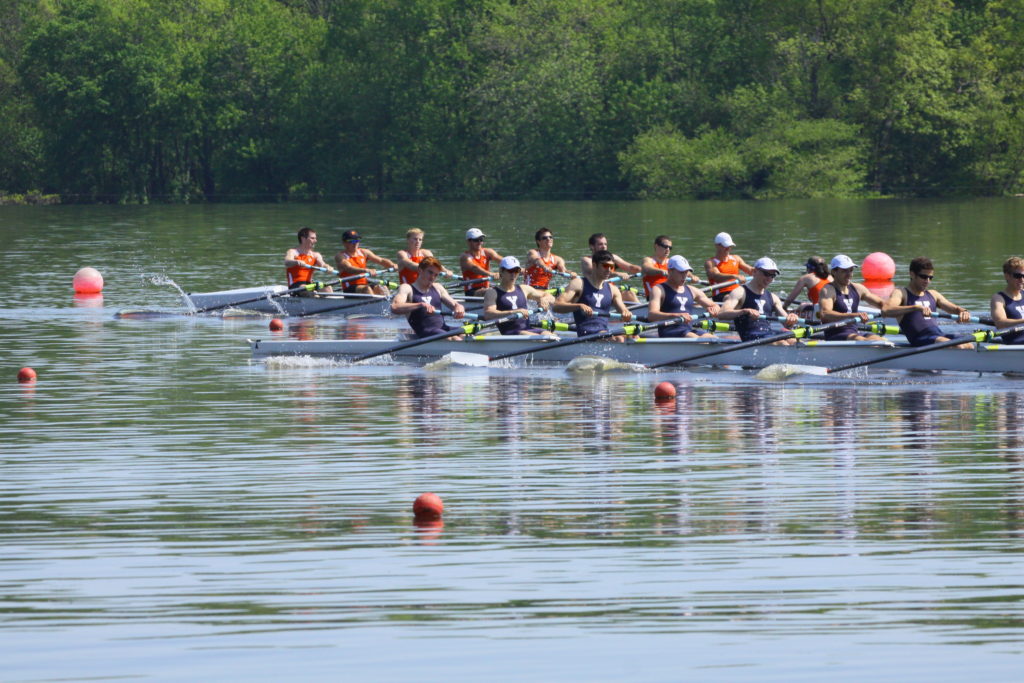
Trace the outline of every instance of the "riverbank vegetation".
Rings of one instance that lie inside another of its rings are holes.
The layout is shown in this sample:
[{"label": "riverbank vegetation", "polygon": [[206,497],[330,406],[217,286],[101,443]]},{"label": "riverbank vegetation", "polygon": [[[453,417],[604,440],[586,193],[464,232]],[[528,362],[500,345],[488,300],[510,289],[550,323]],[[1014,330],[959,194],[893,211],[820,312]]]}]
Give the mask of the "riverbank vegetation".
[{"label": "riverbank vegetation", "polygon": [[1015,0],[160,0],[7,0],[0,11],[0,188],[8,194],[57,193],[65,200],[114,202],[363,199],[913,196],[1014,194],[1024,189],[1024,3]]}]

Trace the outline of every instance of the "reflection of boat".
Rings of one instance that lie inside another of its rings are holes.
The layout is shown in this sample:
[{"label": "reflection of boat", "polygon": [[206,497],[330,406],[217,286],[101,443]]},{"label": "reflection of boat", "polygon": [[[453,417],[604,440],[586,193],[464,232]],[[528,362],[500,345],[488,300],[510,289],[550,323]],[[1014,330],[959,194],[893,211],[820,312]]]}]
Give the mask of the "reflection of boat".
[{"label": "reflection of boat", "polygon": [[[854,362],[879,360],[874,367],[888,369],[1024,373],[1024,345],[979,344],[977,350],[947,348],[886,361],[884,356],[907,347],[900,345],[893,346],[885,342],[828,342],[814,340],[790,346],[761,346],[724,353],[696,361],[695,364],[758,367],[781,364],[833,367]],[[482,336],[461,341],[439,340],[406,349],[395,354],[402,360],[436,359],[452,352],[465,352],[493,356],[536,346],[536,352],[520,356],[516,362],[565,363],[581,356],[601,356],[628,363],[654,364],[698,355],[736,341],[722,339],[710,342],[694,339],[644,338],[623,343],[596,341],[563,346],[544,351],[544,341],[525,336]],[[370,340],[249,340],[254,358],[294,355],[340,359],[383,350],[395,344],[395,340],[374,339]]]},{"label": "reflection of boat", "polygon": [[[389,297],[369,294],[319,293],[315,296],[279,296],[288,289],[283,284],[200,293],[189,293],[186,298],[194,309],[236,308],[283,316],[336,315],[389,315]],[[470,297],[464,303],[468,311],[481,308],[482,298]]]}]

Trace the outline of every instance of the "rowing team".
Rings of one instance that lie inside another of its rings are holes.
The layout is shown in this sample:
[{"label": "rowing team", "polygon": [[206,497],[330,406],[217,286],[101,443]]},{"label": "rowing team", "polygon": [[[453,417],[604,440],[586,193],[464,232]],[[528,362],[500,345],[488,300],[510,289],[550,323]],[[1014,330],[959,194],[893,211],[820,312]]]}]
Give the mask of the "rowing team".
[{"label": "rowing team", "polygon": [[[648,302],[648,319],[655,322],[677,319],[679,324],[659,327],[660,337],[713,336],[691,324],[701,307],[708,316],[733,322],[743,342],[771,336],[771,319],[779,318],[788,329],[800,322],[797,314],[785,310],[799,291],[803,278],[785,302],[768,290],[781,271],[772,259],[764,256],[750,265],[730,251],[736,245],[726,232],[715,236],[716,256],[704,264],[711,285],[701,290],[688,283],[697,279],[684,256],[669,256],[673,244],[667,236],[656,237],[654,256],[645,258],[641,267],[630,264],[608,250],[606,237],[600,233],[590,236],[591,255],[581,258],[582,277],[566,270],[564,258],[552,254],[553,234],[544,227],[535,234],[536,247],[528,255],[525,284],[516,283],[524,269],[515,256],[504,257],[484,245],[486,235],[476,227],[466,232],[467,250],[459,257],[467,294],[484,295],[484,318],[493,319],[521,312],[522,317],[499,325],[501,334],[545,334],[528,323],[528,301],[535,300],[541,309],[573,314],[579,337],[606,331],[612,308],[626,323],[633,317],[625,302],[637,300],[617,287],[616,269],[643,276]],[[894,290],[886,301],[851,280],[856,265],[847,255],[837,255],[829,265],[829,276],[813,285],[822,323],[850,322],[824,331],[826,340],[882,340],[858,328],[871,316],[859,310],[861,301],[881,309],[881,316],[897,318],[901,331],[914,347],[950,340],[931,316],[941,310],[955,315],[962,324],[972,320],[969,312],[930,288],[935,269],[930,259],[922,256],[911,261],[908,286]],[[397,264],[360,247],[361,237],[354,229],[343,233],[344,248],[335,255],[338,274],[364,277],[346,282],[344,292],[386,294],[386,289],[371,289],[367,278],[377,274],[367,263],[400,270],[401,284],[392,302],[392,312],[407,316],[415,334],[422,338],[448,329],[439,311],[442,304],[453,311],[457,319],[464,317],[464,309],[437,280],[442,274],[453,275],[423,246],[423,230],[413,229],[407,232],[407,249],[399,251]],[[1007,288],[992,296],[990,308],[993,325],[1002,329],[1024,323],[1024,260],[1013,256],[1002,265]],[[284,258],[290,285],[306,284],[313,278],[310,266],[327,267],[315,248],[316,232],[304,227],[298,233],[300,248],[289,250]],[[556,272],[573,277],[569,285],[555,297],[546,289]],[[1024,344],[1024,332],[1004,335],[1003,343]],[[490,287],[490,262],[499,262],[498,285]],[[819,264],[808,262],[808,271],[819,270]],[[794,344],[792,338],[777,343]]]}]

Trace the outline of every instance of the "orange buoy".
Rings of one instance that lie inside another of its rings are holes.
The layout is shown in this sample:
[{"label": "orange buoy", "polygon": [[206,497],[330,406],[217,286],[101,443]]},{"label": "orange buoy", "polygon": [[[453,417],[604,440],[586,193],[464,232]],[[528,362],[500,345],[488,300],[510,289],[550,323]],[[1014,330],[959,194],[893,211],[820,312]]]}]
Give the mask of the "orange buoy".
[{"label": "orange buoy", "polygon": [[417,521],[430,520],[436,520],[441,518],[444,508],[443,502],[440,497],[433,493],[427,493],[422,494],[415,499],[413,506],[414,517]]},{"label": "orange buoy", "polygon": [[883,252],[874,252],[865,257],[862,263],[861,272],[865,280],[878,280],[887,281],[892,279],[895,274],[895,264],[892,258],[887,254]]},{"label": "orange buoy", "polygon": [[656,386],[654,392],[655,398],[659,400],[665,400],[675,398],[677,393],[675,385],[667,381],[663,381]]},{"label": "orange buoy", "polygon": [[284,329],[284,324],[282,320],[275,318],[270,321],[269,326],[270,331],[280,331]]},{"label": "orange buoy", "polygon": [[37,374],[32,367],[22,367],[18,373],[18,383],[34,383],[37,378]]},{"label": "orange buoy", "polygon": [[103,277],[99,271],[91,267],[84,267],[77,271],[73,278],[73,283],[74,291],[79,294],[96,294],[101,293],[104,285]]}]

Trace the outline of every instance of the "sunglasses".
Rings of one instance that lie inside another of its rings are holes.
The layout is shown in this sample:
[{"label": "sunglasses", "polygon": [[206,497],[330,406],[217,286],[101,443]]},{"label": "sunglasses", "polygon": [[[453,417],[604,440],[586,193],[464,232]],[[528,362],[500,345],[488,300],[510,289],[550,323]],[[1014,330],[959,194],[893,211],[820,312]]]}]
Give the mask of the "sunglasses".
[{"label": "sunglasses", "polygon": [[760,269],[759,269],[762,274],[767,277],[772,278],[776,278],[779,273],[776,271],[768,271]]},{"label": "sunglasses", "polygon": [[918,277],[925,280],[930,281],[934,279],[934,275],[929,275],[917,274],[917,278]]},{"label": "sunglasses", "polygon": [[1019,280],[1024,280],[1024,273],[1020,272],[1015,272],[1011,275],[1015,278]]},{"label": "sunglasses", "polygon": [[656,246],[666,249],[670,250],[672,249],[672,245],[670,244],[666,244],[659,242],[655,242]]},{"label": "sunglasses", "polygon": [[545,235],[538,238],[538,239],[542,241],[552,240],[554,239],[553,235]]},{"label": "sunglasses", "polygon": [[345,241],[347,242],[346,243],[354,244],[362,242],[361,241],[361,239],[349,239]]},{"label": "sunglasses", "polygon": [[485,241],[484,238],[470,238],[469,241],[474,242],[483,242]]},{"label": "sunglasses", "polygon": [[613,262],[602,262],[598,264],[597,264],[609,270],[615,271],[614,270],[616,269],[616,264]]}]

